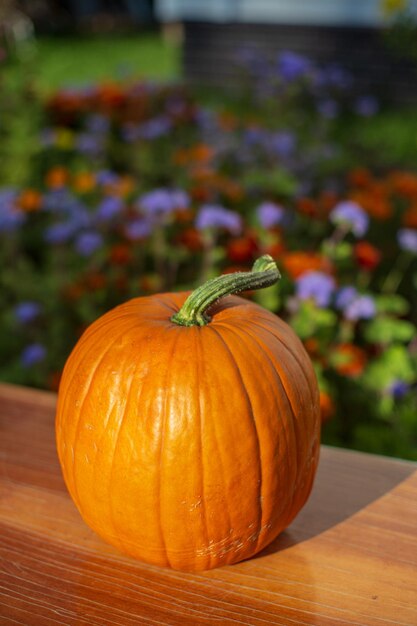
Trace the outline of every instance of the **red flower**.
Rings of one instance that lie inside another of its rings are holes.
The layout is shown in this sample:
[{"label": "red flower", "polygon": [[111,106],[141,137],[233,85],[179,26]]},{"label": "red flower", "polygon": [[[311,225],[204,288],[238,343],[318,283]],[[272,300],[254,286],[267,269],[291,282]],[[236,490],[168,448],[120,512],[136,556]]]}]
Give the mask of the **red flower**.
[{"label": "red flower", "polygon": [[177,238],[178,243],[186,248],[191,251],[196,252],[203,249],[203,241],[202,237],[200,233],[197,229],[193,227],[189,227],[179,234]]},{"label": "red flower", "polygon": [[259,249],[256,239],[251,235],[245,236],[233,239],[227,244],[227,256],[232,262],[237,264],[249,262],[253,260]]},{"label": "red flower", "polygon": [[119,265],[126,265],[130,263],[132,259],[132,254],[130,249],[128,245],[122,244],[118,244],[113,246],[110,250],[109,258],[112,264]]},{"label": "red flower", "polygon": [[379,250],[374,246],[366,241],[362,241],[357,243],[354,247],[354,254],[357,262],[359,266],[363,269],[371,271],[380,263],[381,258],[381,254]]}]

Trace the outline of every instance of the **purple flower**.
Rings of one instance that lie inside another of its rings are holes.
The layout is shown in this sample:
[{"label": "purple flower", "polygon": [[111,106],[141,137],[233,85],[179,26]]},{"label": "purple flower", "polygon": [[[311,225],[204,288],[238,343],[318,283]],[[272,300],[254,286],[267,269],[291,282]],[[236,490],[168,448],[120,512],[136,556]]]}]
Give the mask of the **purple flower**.
[{"label": "purple flower", "polygon": [[91,226],[92,221],[92,217],[87,208],[80,204],[74,206],[72,211],[69,216],[69,220],[74,229],[74,232],[81,229],[85,229]]},{"label": "purple flower", "polygon": [[168,98],[165,105],[165,109],[168,114],[174,116],[174,117],[183,114],[186,109],[187,105],[186,101],[181,98],[177,96],[172,97]]},{"label": "purple flower", "polygon": [[164,214],[172,212],[174,209],[170,192],[165,189],[156,189],[141,196],[138,202],[139,207],[148,215],[154,216],[160,214]]},{"label": "purple flower", "polygon": [[405,251],[411,252],[413,254],[417,254],[417,231],[410,229],[400,229],[397,234],[398,243],[401,249]]},{"label": "purple flower", "polygon": [[195,115],[195,119],[196,123],[200,129],[204,132],[211,132],[215,130],[218,124],[218,121],[216,112],[204,107],[197,108]]},{"label": "purple flower", "polygon": [[17,229],[21,223],[23,223],[25,219],[25,215],[16,207],[15,203],[17,196],[17,192],[13,189],[4,189],[0,191],[0,233],[5,232],[10,233]]},{"label": "purple flower", "polygon": [[108,131],[110,126],[110,122],[109,118],[103,115],[98,114],[94,114],[89,116],[86,120],[86,127],[88,131],[94,134],[104,134]]},{"label": "purple flower", "polygon": [[302,300],[312,299],[318,307],[323,308],[327,307],[330,303],[331,297],[335,289],[335,282],[332,277],[322,272],[316,271],[309,271],[302,274],[296,281],[296,295]]},{"label": "purple flower", "polygon": [[62,244],[67,242],[73,235],[75,231],[75,226],[70,222],[62,222],[51,225],[47,228],[44,234],[44,238],[47,243],[56,244]]},{"label": "purple flower", "polygon": [[44,360],[46,356],[46,349],[42,344],[38,343],[34,343],[27,346],[23,351],[20,356],[20,361],[23,367],[28,368]]},{"label": "purple flower", "polygon": [[218,205],[203,205],[198,212],[195,223],[197,229],[202,230],[209,228],[223,228],[227,230],[232,234],[236,235],[240,233],[242,228],[242,218],[235,212]]},{"label": "purple flower", "polygon": [[54,129],[50,128],[45,128],[40,132],[39,139],[39,140],[42,146],[46,147],[50,147],[54,145],[55,145],[56,139],[56,132]]},{"label": "purple flower", "polygon": [[245,129],[243,133],[243,140],[247,145],[252,146],[262,144],[265,139],[265,133],[264,129],[259,128],[255,126],[251,127]]},{"label": "purple flower", "polygon": [[156,217],[162,215],[168,214],[174,211],[188,207],[190,201],[188,196],[183,190],[172,190],[161,188],[151,191],[141,196],[136,204],[148,217]]},{"label": "purple flower", "polygon": [[39,303],[32,301],[25,301],[18,304],[14,309],[14,314],[17,321],[23,324],[29,323],[38,317],[41,311],[41,307]]},{"label": "purple flower", "polygon": [[87,231],[78,235],[78,236],[75,242],[75,248],[78,253],[82,256],[87,257],[94,253],[103,243],[102,237],[99,233],[92,231]]},{"label": "purple flower", "polygon": [[282,207],[271,202],[265,202],[257,207],[256,211],[258,219],[260,223],[263,228],[268,229],[277,225],[281,222],[284,215],[284,210]]},{"label": "purple flower", "polygon": [[73,194],[66,189],[61,188],[48,191],[44,196],[43,201],[43,208],[44,210],[56,213],[70,213],[78,203],[78,201]]},{"label": "purple flower", "polygon": [[366,233],[369,222],[369,217],[357,203],[353,201],[342,201],[336,205],[330,214],[330,220],[333,224],[347,226],[353,233],[356,237],[361,237]]},{"label": "purple flower", "polygon": [[278,60],[278,67],[281,77],[286,81],[290,82],[299,79],[309,72],[311,68],[311,63],[309,59],[296,53],[289,51],[284,51],[280,53]]},{"label": "purple flower", "polygon": [[352,76],[345,69],[340,66],[335,64],[331,64],[318,71],[316,83],[320,87],[334,87],[340,90],[348,89],[352,83]]},{"label": "purple flower", "polygon": [[179,210],[188,208],[190,204],[190,198],[188,194],[184,191],[179,189],[175,189],[171,191],[171,197],[173,206],[175,210]]},{"label": "purple flower", "polygon": [[379,109],[379,105],[378,101],[375,97],[367,95],[369,96],[362,96],[357,99],[354,105],[354,109],[357,114],[364,117],[372,117],[377,113]]},{"label": "purple flower", "polygon": [[371,319],[375,316],[376,312],[376,308],[374,300],[371,296],[363,295],[359,295],[345,307],[344,312],[345,318],[352,321],[356,321],[360,319]]},{"label": "purple flower", "polygon": [[411,385],[402,380],[396,379],[390,385],[388,390],[395,399],[400,399],[406,395],[410,389]]},{"label": "purple flower", "polygon": [[296,139],[295,135],[290,131],[286,130],[282,130],[276,132],[272,134],[269,141],[272,152],[282,158],[286,158],[291,156],[294,152],[296,145]]},{"label": "purple flower", "polygon": [[130,122],[123,125],[121,129],[121,136],[124,141],[128,143],[133,143],[137,141],[140,137],[139,132],[139,126]]},{"label": "purple flower", "polygon": [[161,116],[147,121],[141,124],[137,129],[138,137],[139,138],[147,140],[153,140],[165,135],[169,132],[172,126],[171,121],[167,117]]},{"label": "purple flower", "polygon": [[122,210],[124,205],[123,200],[119,198],[114,196],[110,196],[105,198],[104,198],[98,207],[95,215],[96,219],[99,223],[108,221],[119,215]]},{"label": "purple flower", "polygon": [[339,111],[339,107],[336,101],[332,99],[328,98],[329,99],[322,100],[317,103],[317,111],[323,118],[328,119],[333,119],[337,117]]},{"label": "purple flower", "polygon": [[98,184],[104,186],[115,184],[119,179],[118,175],[115,173],[111,171],[107,170],[102,170],[97,173],[96,178]]},{"label": "purple flower", "polygon": [[335,299],[335,305],[338,310],[344,310],[357,298],[358,294],[357,289],[353,286],[349,286],[341,287],[336,294]]},{"label": "purple flower", "polygon": [[79,151],[83,154],[91,156],[96,156],[100,154],[104,148],[103,144],[103,140],[101,136],[96,134],[85,132],[87,133],[80,133],[77,138],[76,142],[76,146]]},{"label": "purple flower", "polygon": [[143,239],[149,236],[151,232],[151,224],[146,220],[142,218],[139,218],[132,221],[126,225],[125,230],[125,234],[127,238],[134,241],[138,240]]}]

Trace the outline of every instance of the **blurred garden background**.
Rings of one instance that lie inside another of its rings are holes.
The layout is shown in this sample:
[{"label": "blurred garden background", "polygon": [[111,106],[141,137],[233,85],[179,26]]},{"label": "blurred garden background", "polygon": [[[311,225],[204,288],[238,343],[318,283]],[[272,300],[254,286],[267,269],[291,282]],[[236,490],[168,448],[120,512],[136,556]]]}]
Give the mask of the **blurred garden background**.
[{"label": "blurred garden background", "polygon": [[320,384],[324,443],[417,460],[417,15],[415,3],[403,0],[311,1],[312,15],[291,14],[291,3],[259,1],[197,3],[192,0],[25,2],[3,0],[0,10],[0,381],[56,390],[66,357],[85,328],[106,310],[130,298],[170,290],[187,290],[220,273],[249,269],[259,254],[272,254],[282,273],[280,285],[247,295],[286,319],[302,340],[314,364]]}]

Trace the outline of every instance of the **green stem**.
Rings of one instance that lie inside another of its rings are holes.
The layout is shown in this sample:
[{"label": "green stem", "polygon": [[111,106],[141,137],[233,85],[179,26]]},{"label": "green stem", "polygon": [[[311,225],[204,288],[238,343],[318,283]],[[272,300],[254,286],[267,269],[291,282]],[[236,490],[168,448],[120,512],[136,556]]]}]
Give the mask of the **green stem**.
[{"label": "green stem", "polygon": [[280,278],[280,273],[273,259],[269,255],[265,255],[256,260],[250,272],[238,272],[224,275],[209,280],[192,292],[178,312],[170,319],[175,323],[184,326],[192,326],[194,325],[203,326],[207,324],[211,321],[206,312],[208,308],[222,297],[246,290],[260,289],[268,287],[276,283]]},{"label": "green stem", "polygon": [[411,255],[405,252],[401,252],[397,257],[396,261],[386,277],[381,288],[381,293],[387,294],[396,292],[412,259]]}]

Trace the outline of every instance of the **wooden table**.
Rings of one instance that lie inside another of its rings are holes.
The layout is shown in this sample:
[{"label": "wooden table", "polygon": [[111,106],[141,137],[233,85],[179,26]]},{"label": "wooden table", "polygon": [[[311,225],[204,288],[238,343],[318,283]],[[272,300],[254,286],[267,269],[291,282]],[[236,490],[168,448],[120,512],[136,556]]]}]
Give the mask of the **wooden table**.
[{"label": "wooden table", "polygon": [[123,556],[100,540],[84,524],[66,492],[55,453],[53,424],[55,395],[7,385],[0,385],[0,624],[129,626],[134,625],[275,625],[417,625],[417,467],[411,463],[323,447],[319,472],[311,499],[292,526],[261,554],[249,561],[200,574],[183,574],[146,565]]}]

